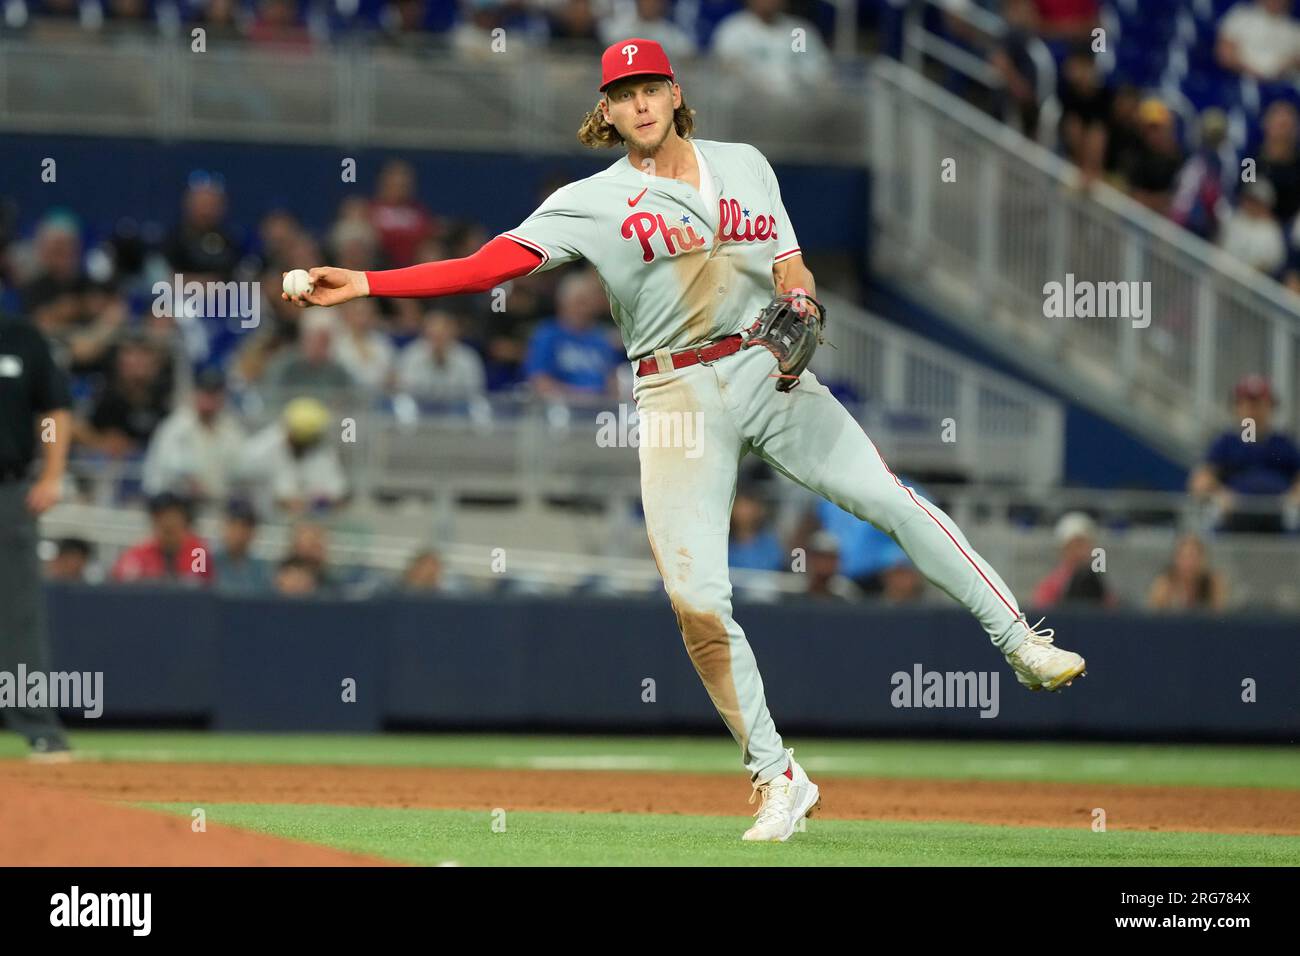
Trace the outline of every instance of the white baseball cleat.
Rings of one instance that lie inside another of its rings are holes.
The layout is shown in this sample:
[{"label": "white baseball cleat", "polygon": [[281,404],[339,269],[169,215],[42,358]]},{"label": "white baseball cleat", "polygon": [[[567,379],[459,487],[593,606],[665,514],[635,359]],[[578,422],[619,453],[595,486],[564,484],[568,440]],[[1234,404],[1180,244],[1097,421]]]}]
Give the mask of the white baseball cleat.
[{"label": "white baseball cleat", "polygon": [[762,793],[762,801],[756,814],[757,820],[742,836],[743,841],[784,842],[794,833],[799,821],[805,817],[811,817],[820,804],[820,791],[793,757],[793,749],[787,749],[790,759],[790,777],[783,772],[764,784],[756,784],[750,799],[751,804],[755,795]]},{"label": "white baseball cleat", "polygon": [[1086,674],[1086,661],[1079,654],[1056,647],[1053,643],[1054,629],[1037,630],[1045,619],[1040,619],[1017,649],[1006,656],[1020,683],[1032,690],[1046,689],[1050,692],[1071,684],[1074,678]]}]

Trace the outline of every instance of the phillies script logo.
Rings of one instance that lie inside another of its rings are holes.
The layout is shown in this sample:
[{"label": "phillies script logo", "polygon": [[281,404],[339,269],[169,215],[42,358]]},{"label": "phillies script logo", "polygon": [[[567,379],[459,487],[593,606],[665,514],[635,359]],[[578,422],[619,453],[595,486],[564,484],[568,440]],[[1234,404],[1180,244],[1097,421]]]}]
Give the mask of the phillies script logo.
[{"label": "phillies script logo", "polygon": [[[668,256],[675,256],[705,245],[706,240],[696,233],[689,221],[689,216],[684,216],[682,224],[668,224],[663,215],[643,210],[628,215],[621,225],[621,235],[626,240],[636,239],[640,244],[644,263],[654,261],[657,253],[652,240],[657,234],[660,238]],[[751,216],[748,209],[742,207],[738,200],[722,198],[719,203],[719,226],[716,237],[716,242],[762,242],[777,239],[775,217],[768,215]]]}]

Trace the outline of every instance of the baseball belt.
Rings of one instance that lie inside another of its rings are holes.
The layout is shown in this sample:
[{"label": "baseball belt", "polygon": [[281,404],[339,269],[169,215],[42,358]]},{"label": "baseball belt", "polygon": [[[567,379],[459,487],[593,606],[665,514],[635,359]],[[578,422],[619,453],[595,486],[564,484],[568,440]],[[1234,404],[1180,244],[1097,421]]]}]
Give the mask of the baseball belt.
[{"label": "baseball belt", "polygon": [[[672,369],[679,369],[698,364],[708,365],[722,358],[738,352],[742,346],[744,337],[740,332],[710,343],[704,344],[669,353],[666,358]],[[659,359],[653,355],[640,359],[637,366],[637,377],[645,376],[668,370],[661,367]]]}]

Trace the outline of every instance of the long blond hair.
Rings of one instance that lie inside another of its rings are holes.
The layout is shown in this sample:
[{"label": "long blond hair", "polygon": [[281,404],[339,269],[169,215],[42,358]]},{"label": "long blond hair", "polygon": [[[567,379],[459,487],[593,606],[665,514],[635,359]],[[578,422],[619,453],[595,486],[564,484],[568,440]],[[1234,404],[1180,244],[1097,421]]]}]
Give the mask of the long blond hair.
[{"label": "long blond hair", "polygon": [[[606,97],[602,96],[593,109],[587,113],[577,133],[577,138],[582,145],[591,148],[610,148],[623,144],[625,140],[613,124],[605,121],[600,105],[605,102]],[[687,106],[683,93],[681,105],[674,110],[674,126],[679,136],[686,139],[693,135],[695,111]]]}]

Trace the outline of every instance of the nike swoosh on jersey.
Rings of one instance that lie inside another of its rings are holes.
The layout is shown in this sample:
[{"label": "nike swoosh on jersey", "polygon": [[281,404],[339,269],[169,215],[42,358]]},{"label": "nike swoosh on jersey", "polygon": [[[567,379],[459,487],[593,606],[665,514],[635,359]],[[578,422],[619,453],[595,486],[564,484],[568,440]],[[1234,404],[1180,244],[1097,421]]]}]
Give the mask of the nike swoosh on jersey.
[{"label": "nike swoosh on jersey", "polygon": [[629,207],[634,207],[640,199],[648,189],[646,186],[635,198],[630,198],[627,200]]}]

